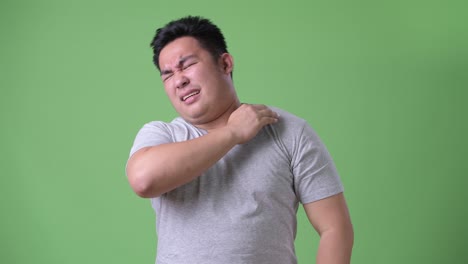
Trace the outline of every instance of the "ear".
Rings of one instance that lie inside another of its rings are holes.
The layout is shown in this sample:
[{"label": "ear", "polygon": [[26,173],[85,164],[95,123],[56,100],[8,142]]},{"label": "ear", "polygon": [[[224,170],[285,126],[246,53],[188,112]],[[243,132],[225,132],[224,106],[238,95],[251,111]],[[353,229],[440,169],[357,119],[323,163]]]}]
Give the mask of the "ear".
[{"label": "ear", "polygon": [[233,70],[234,64],[233,57],[228,53],[223,53],[220,58],[220,64],[222,71],[226,74],[231,74],[231,73]]}]

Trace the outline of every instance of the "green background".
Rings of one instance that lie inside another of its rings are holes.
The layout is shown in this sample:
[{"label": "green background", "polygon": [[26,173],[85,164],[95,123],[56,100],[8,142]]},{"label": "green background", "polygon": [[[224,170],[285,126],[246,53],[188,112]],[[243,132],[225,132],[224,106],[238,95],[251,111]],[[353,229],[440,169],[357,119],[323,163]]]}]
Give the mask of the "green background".
[{"label": "green background", "polygon": [[[242,102],[269,104],[283,108],[308,120],[329,148],[342,178],[355,229],[354,263],[468,263],[465,247],[468,235],[467,154],[468,22],[466,1],[179,1],[94,1],[10,1],[0,3],[1,47],[0,51],[1,171],[0,263],[154,263],[156,236],[154,229],[154,214],[149,202],[134,195],[127,182],[124,170],[130,147],[137,132],[144,123],[153,120],[169,121],[176,115],[165,95],[157,72],[151,61],[150,41],[156,28],[175,18],[190,14],[206,16],[214,21],[225,33],[229,48],[235,59],[235,84]],[[306,219],[301,207],[296,245],[299,263],[314,263],[318,237]]]}]

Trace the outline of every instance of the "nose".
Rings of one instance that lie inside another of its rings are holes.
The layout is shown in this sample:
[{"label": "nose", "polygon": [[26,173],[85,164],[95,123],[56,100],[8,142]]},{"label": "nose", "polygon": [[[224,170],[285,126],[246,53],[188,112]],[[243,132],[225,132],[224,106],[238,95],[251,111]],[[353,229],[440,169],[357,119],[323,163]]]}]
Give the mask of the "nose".
[{"label": "nose", "polygon": [[188,85],[190,81],[189,80],[184,74],[177,74],[176,77],[175,84],[176,88],[183,88]]}]

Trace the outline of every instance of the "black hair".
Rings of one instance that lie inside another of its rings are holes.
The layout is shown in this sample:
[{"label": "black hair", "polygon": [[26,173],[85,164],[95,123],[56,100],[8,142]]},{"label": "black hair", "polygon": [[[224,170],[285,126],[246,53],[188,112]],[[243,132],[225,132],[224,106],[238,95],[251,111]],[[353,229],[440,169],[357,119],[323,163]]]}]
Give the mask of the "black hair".
[{"label": "black hair", "polygon": [[160,71],[159,58],[160,52],[166,45],[180,37],[189,36],[195,38],[199,42],[200,46],[209,52],[215,60],[221,55],[228,52],[226,43],[223,35],[220,29],[208,19],[197,16],[187,16],[170,22],[163,27],[156,30],[156,34],[150,44],[153,50],[153,62]]}]

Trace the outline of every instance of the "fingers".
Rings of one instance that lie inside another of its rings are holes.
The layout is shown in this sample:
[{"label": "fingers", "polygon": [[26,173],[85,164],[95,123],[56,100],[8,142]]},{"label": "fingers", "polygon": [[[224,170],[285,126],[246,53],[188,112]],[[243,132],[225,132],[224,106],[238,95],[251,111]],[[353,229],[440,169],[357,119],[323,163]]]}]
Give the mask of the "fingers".
[{"label": "fingers", "polygon": [[238,143],[244,143],[248,141],[252,138],[266,125],[278,122],[279,115],[266,106],[258,104],[242,104],[239,108],[232,113],[229,119],[227,124],[232,130],[238,139]]},{"label": "fingers", "polygon": [[279,114],[275,112],[265,105],[261,104],[242,104],[246,107],[251,107],[256,110],[254,111],[257,113],[257,117],[261,120],[265,120],[266,124],[277,122],[279,118]]}]

